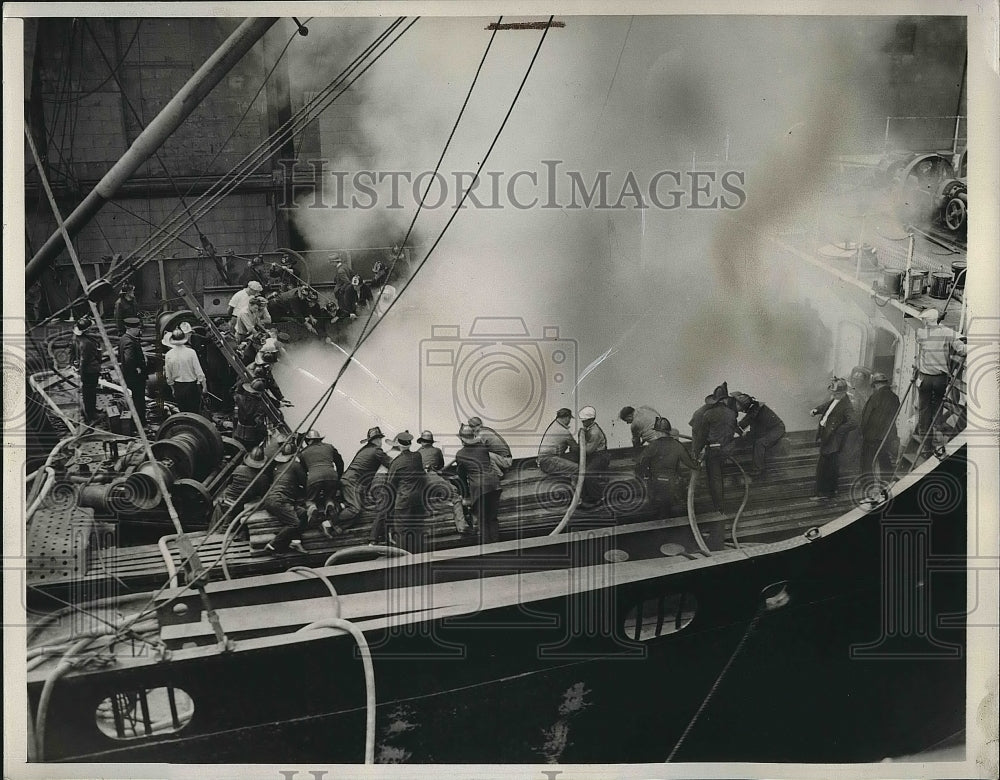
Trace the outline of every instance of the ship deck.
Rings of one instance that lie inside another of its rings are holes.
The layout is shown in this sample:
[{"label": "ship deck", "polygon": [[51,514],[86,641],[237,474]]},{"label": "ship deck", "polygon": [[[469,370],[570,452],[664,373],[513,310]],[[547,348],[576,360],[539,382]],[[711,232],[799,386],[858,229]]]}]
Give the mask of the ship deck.
[{"label": "ship deck", "polygon": [[[84,596],[91,598],[145,591],[163,586],[170,575],[160,544],[125,546],[82,544],[83,540],[114,540],[114,527],[94,522],[91,511],[72,506],[57,496],[50,496],[37,512],[29,529],[28,583],[31,595],[47,594],[59,599]],[[853,456],[845,452],[840,492],[832,501],[810,501],[817,453],[812,431],[789,432],[764,481],[750,480],[748,501],[737,528],[740,543],[768,543],[794,536],[837,517],[852,508]],[[263,550],[279,523],[262,510],[249,517],[247,532],[226,543],[224,533],[192,532],[188,534],[212,580],[224,579],[220,558],[225,545],[225,563],[231,579],[283,571],[292,566],[321,566],[338,550],[368,545],[372,524],[364,522],[331,540],[317,528],[306,529],[303,539],[306,554],[293,553],[276,558]],[[558,524],[569,502],[545,497],[551,483],[530,458],[516,463],[504,479],[500,510],[500,541],[543,536]],[[590,512],[576,511],[568,526],[571,531],[659,519],[625,489],[612,504]],[[425,521],[431,548],[444,549],[469,546],[469,539],[456,531],[449,506]],[[726,471],[726,514],[731,520],[743,498],[743,477],[730,463]],[[631,449],[612,450],[611,473],[625,477],[632,473],[634,453]],[[696,486],[695,514],[704,521],[714,514],[703,477]],[[175,543],[164,543],[181,584],[186,582],[181,553]],[[668,526],[687,526],[686,511],[680,515],[660,519]],[[747,469],[750,452],[738,451],[735,459]],[[164,536],[173,530],[164,525]]]}]

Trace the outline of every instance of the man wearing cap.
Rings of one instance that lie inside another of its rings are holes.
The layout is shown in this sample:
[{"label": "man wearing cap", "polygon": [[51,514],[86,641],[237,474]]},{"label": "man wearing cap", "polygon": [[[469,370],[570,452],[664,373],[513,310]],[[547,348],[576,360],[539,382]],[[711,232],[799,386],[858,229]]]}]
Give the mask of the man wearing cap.
[{"label": "man wearing cap", "polygon": [[428,513],[423,501],[426,476],[420,455],[410,449],[414,439],[408,430],[398,433],[393,441],[392,449],[398,452],[389,466],[386,484],[393,499],[387,522],[380,513],[373,527],[371,541],[378,543],[385,532],[383,525],[388,524],[388,528],[398,534],[403,548],[414,554],[423,552],[426,545],[425,519]]},{"label": "man wearing cap", "polygon": [[170,348],[164,358],[164,372],[166,380],[171,389],[174,400],[179,410],[183,412],[200,412],[202,392],[206,389],[206,378],[197,355],[188,345],[188,336],[178,327],[173,332],[165,334],[163,343]]},{"label": "man wearing cap", "polygon": [[333,280],[335,293],[339,296],[340,290],[351,285],[351,276],[347,268],[343,259],[339,253],[333,253],[328,256],[328,261],[334,265],[334,276]]},{"label": "man wearing cap", "polygon": [[125,283],[122,287],[120,295],[116,301],[114,309],[114,315],[119,334],[125,333],[126,326],[125,320],[129,318],[139,318],[141,312],[135,297],[135,286],[131,283]]},{"label": "man wearing cap", "polygon": [[661,436],[650,441],[648,446],[642,447],[636,466],[636,475],[639,480],[645,483],[650,506],[664,517],[670,517],[683,513],[684,503],[684,488],[687,483],[687,479],[680,470],[681,464],[694,472],[701,468],[680,442],[673,437],[670,422],[667,418],[658,418],[654,425]]},{"label": "man wearing cap", "polygon": [[689,423],[692,433],[701,427],[705,414],[716,402],[715,396],[712,393],[704,398],[703,406],[699,407],[694,413]]},{"label": "man wearing cap", "polygon": [[343,459],[338,450],[331,444],[323,441],[323,435],[313,428],[305,436],[306,445],[299,454],[300,461],[306,470],[307,478],[306,488],[307,492],[307,522],[311,522],[316,512],[326,515],[326,519],[335,521],[340,509],[336,499],[344,469]]},{"label": "man wearing cap", "polygon": [[308,315],[315,291],[310,287],[303,285],[276,294],[267,302],[267,307],[271,320],[276,323],[283,322],[296,322],[305,323]]},{"label": "man wearing cap", "polygon": [[591,406],[586,406],[578,411],[586,454],[585,476],[580,507],[585,509],[600,502],[603,497],[604,487],[607,481],[607,472],[610,461],[610,457],[607,451],[607,441],[604,432],[596,422],[596,409]]},{"label": "man wearing cap", "polygon": [[328,534],[338,532],[354,524],[362,515],[365,509],[373,477],[381,466],[388,468],[392,461],[382,447],[384,436],[379,427],[373,427],[368,430],[367,438],[361,440],[363,444],[343,473],[341,487],[344,506],[340,513],[337,527],[333,527],[333,523],[323,522],[324,532]]},{"label": "man wearing cap", "polygon": [[460,427],[459,437],[463,445],[456,455],[458,474],[463,486],[464,495],[471,503],[473,514],[477,519],[479,525],[481,542],[485,544],[499,541],[498,509],[501,490],[499,477],[496,472],[488,448],[474,429],[467,424]]},{"label": "man wearing cap", "polygon": [[129,391],[141,423],[145,425],[146,417],[146,408],[145,389],[148,376],[147,369],[147,361],[141,345],[141,321],[136,317],[126,317],[123,323],[125,330],[119,341],[118,348],[118,358],[126,385]]},{"label": "man wearing cap", "polygon": [[651,442],[664,437],[663,433],[655,429],[656,420],[660,418],[659,413],[650,406],[642,406],[635,408],[627,405],[620,410],[619,419],[630,425],[631,434],[633,446],[638,449]]},{"label": "man wearing cap", "polygon": [[235,328],[236,321],[235,319],[238,314],[248,308],[252,298],[260,295],[263,291],[263,285],[258,281],[252,280],[247,283],[245,288],[238,291],[231,297],[228,306],[228,314],[231,319],[231,327]]},{"label": "man wearing cap", "polygon": [[75,336],[75,360],[81,379],[81,397],[83,408],[84,423],[93,423],[97,417],[97,406],[96,402],[98,383],[102,365],[102,353],[98,342],[92,331],[93,325],[93,319],[86,315],[79,318],[73,328],[73,332]]},{"label": "man wearing cap", "polygon": [[709,548],[715,550],[724,549],[722,518],[725,514],[724,493],[724,464],[735,449],[734,440],[737,428],[737,415],[724,383],[713,394],[711,404],[698,419],[693,419],[697,424],[693,431],[691,454],[703,460],[705,464],[709,493],[718,518],[700,524],[706,535]]},{"label": "man wearing cap", "polygon": [[916,372],[919,413],[917,435],[926,434],[940,417],[940,408],[944,399],[951,372],[950,352],[965,356],[967,348],[960,335],[950,328],[939,324],[939,311],[932,307],[921,312],[922,327],[915,333],[918,349]]},{"label": "man wearing cap", "polygon": [[275,474],[273,482],[261,506],[284,526],[264,550],[272,554],[279,555],[287,553],[290,549],[300,553],[306,552],[301,541],[302,533],[306,526],[306,513],[299,511],[299,505],[305,497],[306,485],[306,472],[297,456],[297,449],[294,438],[289,438],[282,446],[281,450],[275,458]]},{"label": "man wearing cap", "polygon": [[265,402],[262,394],[266,389],[265,383],[259,379],[255,379],[248,383],[242,383],[234,395],[235,405],[235,413],[233,438],[240,442],[248,449],[252,448],[261,443],[266,435],[266,423],[267,411]]},{"label": "man wearing cap", "polygon": [[737,409],[742,415],[738,425],[738,433],[748,438],[752,448],[753,470],[750,474],[762,480],[766,475],[768,454],[784,437],[786,432],[785,423],[766,405],[745,393],[733,393]]},{"label": "man wearing cap", "polygon": [[446,466],[442,450],[434,445],[433,433],[429,430],[424,430],[416,440],[420,446],[417,452],[421,457],[423,466],[427,474],[427,490],[429,498],[436,499],[440,497],[444,497],[452,508],[454,522],[459,533],[469,533],[470,527],[465,517],[462,501],[462,496],[451,482],[439,473]]},{"label": "man wearing cap", "polygon": [[539,447],[537,461],[540,470],[548,474],[572,476],[578,472],[579,447],[569,429],[570,424],[573,417],[570,409],[562,408],[557,411],[556,416],[543,434]]},{"label": "man wearing cap", "polygon": [[847,395],[848,386],[846,380],[835,377],[829,387],[831,398],[809,412],[813,416],[821,416],[815,439],[821,444],[816,470],[815,493],[810,500],[830,500],[837,493],[839,478],[839,455],[847,435],[854,426],[853,418],[854,414],[852,405]]},{"label": "man wearing cap", "polygon": [[268,282],[265,277],[263,256],[259,254],[247,261],[246,266],[238,281],[239,284],[246,285],[251,282],[255,282],[261,286],[260,292],[266,287]]},{"label": "man wearing cap", "polygon": [[293,404],[285,398],[273,376],[272,363],[276,357],[276,353],[266,353],[258,351],[257,355],[248,367],[253,377],[264,383],[265,392],[273,398],[275,403],[285,406],[292,406]]},{"label": "man wearing cap", "polygon": [[490,459],[497,476],[502,478],[512,465],[512,453],[508,444],[499,433],[490,427],[484,426],[481,418],[475,416],[468,419],[468,424],[486,447],[490,454]]},{"label": "man wearing cap", "polygon": [[900,400],[890,387],[886,374],[879,372],[872,375],[871,380],[874,388],[860,415],[859,426],[862,440],[861,451],[861,471],[863,475],[874,476],[877,462],[879,476],[886,480],[893,472],[893,458],[898,448],[898,436],[895,425],[897,412],[900,406]]}]

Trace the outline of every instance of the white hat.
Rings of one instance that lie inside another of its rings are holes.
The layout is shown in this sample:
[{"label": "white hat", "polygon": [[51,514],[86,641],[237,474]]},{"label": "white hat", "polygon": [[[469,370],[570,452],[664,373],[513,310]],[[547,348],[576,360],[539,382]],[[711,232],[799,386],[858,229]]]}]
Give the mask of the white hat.
[{"label": "white hat", "polygon": [[579,420],[591,420],[596,419],[596,409],[591,406],[586,406],[579,410],[578,414]]},{"label": "white hat", "polygon": [[163,335],[162,344],[165,346],[170,347],[183,345],[188,343],[189,337],[180,327],[172,331],[168,331]]},{"label": "white hat", "polygon": [[180,330],[186,334],[190,335],[194,331],[190,323],[186,321],[180,323]]},{"label": "white hat", "polygon": [[921,320],[937,323],[939,319],[939,313],[937,309],[933,307],[929,307],[921,312],[920,316]]},{"label": "white hat", "polygon": [[258,292],[258,293],[263,291],[263,287],[259,282],[255,280],[251,280],[246,287],[253,292]]}]

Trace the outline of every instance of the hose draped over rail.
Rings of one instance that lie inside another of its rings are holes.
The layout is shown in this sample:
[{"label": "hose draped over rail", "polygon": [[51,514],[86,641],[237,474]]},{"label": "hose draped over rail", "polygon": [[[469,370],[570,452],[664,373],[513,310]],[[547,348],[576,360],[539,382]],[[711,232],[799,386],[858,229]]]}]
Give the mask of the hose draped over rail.
[{"label": "hose draped over rail", "polygon": [[[337,564],[341,559],[362,553],[376,553],[380,557],[384,556],[391,557],[400,557],[411,556],[410,552],[401,548],[390,545],[357,545],[334,551],[325,561],[324,566],[329,566]],[[294,568],[289,570],[293,572]]]},{"label": "hose draped over rail", "polygon": [[568,523],[582,496],[582,491],[586,466],[585,429],[581,427],[579,433],[579,461],[577,481],[572,500],[564,515],[555,528],[550,532],[549,536],[554,536],[560,534]]},{"label": "hose draped over rail", "polygon": [[316,570],[308,567],[293,567],[288,570],[305,576],[312,576],[321,580],[329,591],[334,602],[336,617],[316,621],[301,628],[296,633],[326,628],[341,630],[350,634],[356,642],[360,651],[364,670],[366,690],[366,711],[365,764],[374,764],[376,700],[374,668],[370,648],[362,631],[351,622],[340,617],[340,606],[339,597],[332,583]]},{"label": "hose draped over rail", "polygon": [[[688,486],[687,501],[687,510],[689,522],[694,538],[700,549],[704,554],[711,556],[712,552],[708,548],[698,529],[697,520],[694,509],[694,493],[699,471],[692,470]],[[731,533],[735,547],[741,549],[737,533],[738,523],[748,502],[749,496],[749,480],[746,473],[737,461],[731,456],[727,456],[727,460],[733,463],[741,473],[744,487],[744,497],[733,520]]]}]

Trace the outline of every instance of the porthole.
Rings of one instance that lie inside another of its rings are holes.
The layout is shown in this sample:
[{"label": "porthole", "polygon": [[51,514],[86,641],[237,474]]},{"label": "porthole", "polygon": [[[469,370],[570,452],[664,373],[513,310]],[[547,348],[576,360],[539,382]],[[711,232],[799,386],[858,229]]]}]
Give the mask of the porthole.
[{"label": "porthole", "polygon": [[693,595],[686,593],[675,593],[645,600],[633,606],[627,611],[623,627],[625,636],[636,641],[644,641],[657,637],[678,632],[687,627],[694,618],[697,608],[697,602]]},{"label": "porthole", "polygon": [[114,739],[123,740],[140,739],[177,733],[189,723],[194,713],[194,703],[190,696],[181,689],[168,686],[119,692],[103,700],[98,706],[96,712],[96,723],[101,732]]}]

